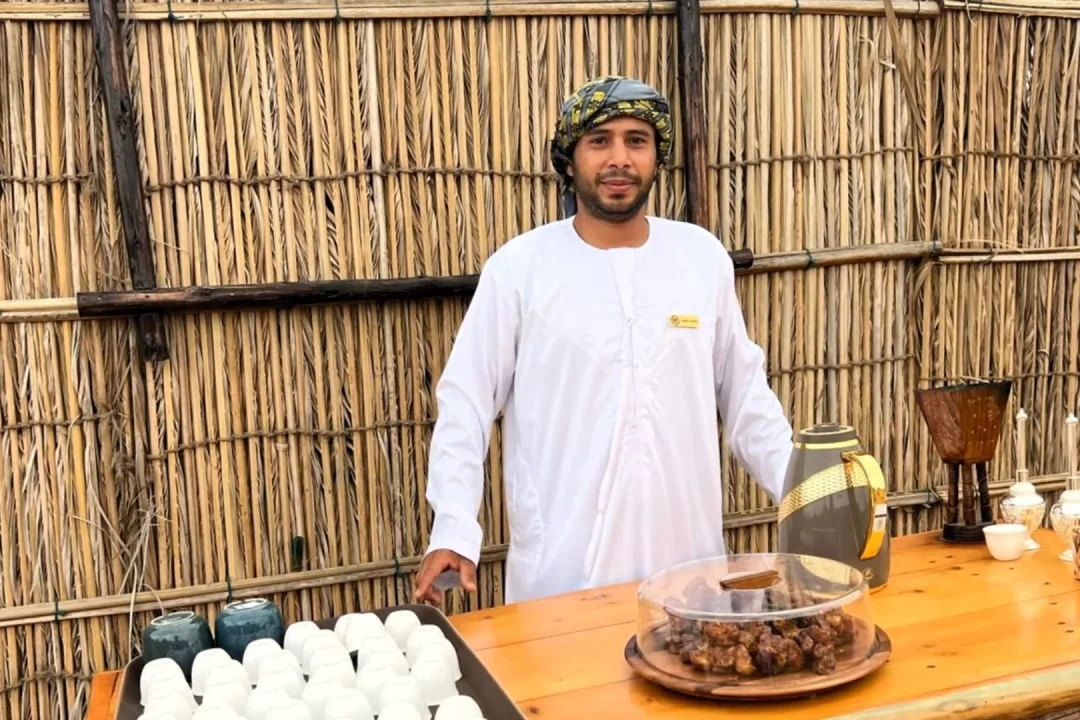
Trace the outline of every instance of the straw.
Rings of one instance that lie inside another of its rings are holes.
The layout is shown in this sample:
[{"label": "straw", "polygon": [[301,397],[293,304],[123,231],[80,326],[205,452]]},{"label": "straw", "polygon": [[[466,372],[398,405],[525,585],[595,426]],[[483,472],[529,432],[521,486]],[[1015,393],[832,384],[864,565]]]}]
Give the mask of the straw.
[{"label": "straw", "polygon": [[[81,292],[129,288],[129,273],[104,113],[84,3],[0,3],[0,304],[0,348],[0,606],[33,609],[40,622],[4,627],[0,717],[64,720],[83,711],[91,672],[125,665],[153,611],[153,594],[263,583],[290,621],[410,601],[415,560],[426,548],[431,518],[425,496],[435,388],[468,302],[459,298],[167,316],[168,362],[142,366],[129,319],[74,321],[67,302]],[[878,2],[706,2],[701,7],[709,228],[728,249],[751,248],[764,265],[735,282],[750,336],[765,351],[767,375],[795,429],[823,421],[850,423],[885,470],[892,496],[917,498],[944,484],[942,469],[913,399],[913,390],[961,378],[1014,378],[1011,408],[1030,412],[1027,465],[1033,478],[1067,472],[1063,422],[1080,404],[1080,276],[1077,272],[1080,58],[1076,20],[895,0],[895,29]],[[119,7],[158,287],[475,274],[511,237],[560,215],[546,145],[563,96],[600,72],[632,73],[655,85],[680,108],[674,2],[517,2],[457,0],[175,3],[139,1]],[[721,457],[729,551],[775,549],[774,507],[724,443]],[[479,518],[488,550],[510,542],[502,428],[495,423]],[[678,142],[673,165],[659,173],[650,212],[683,217],[686,158]],[[488,553],[474,595],[450,594],[450,614],[503,602],[504,565]],[[940,527],[940,503],[911,502],[892,508],[894,533]],[[359,567],[363,577],[285,590],[292,574]],[[1016,445],[1004,441],[990,467],[992,484],[1014,476]],[[65,616],[69,604],[119,597],[106,613]],[[185,598],[212,621],[221,604],[219,595],[195,593]]]}]

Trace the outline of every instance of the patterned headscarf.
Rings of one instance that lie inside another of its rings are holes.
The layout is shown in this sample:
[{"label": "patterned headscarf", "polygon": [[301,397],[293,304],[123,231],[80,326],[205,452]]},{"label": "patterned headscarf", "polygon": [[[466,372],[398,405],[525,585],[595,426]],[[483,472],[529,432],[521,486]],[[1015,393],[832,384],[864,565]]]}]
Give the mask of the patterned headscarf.
[{"label": "patterned headscarf", "polygon": [[591,81],[579,88],[564,104],[557,123],[551,149],[551,158],[554,168],[566,186],[570,185],[569,169],[574,147],[584,134],[603,123],[618,117],[634,117],[650,123],[656,130],[658,142],[658,165],[664,165],[671,158],[673,139],[673,123],[668,102],[657,90],[637,80],[616,76],[605,76]]}]

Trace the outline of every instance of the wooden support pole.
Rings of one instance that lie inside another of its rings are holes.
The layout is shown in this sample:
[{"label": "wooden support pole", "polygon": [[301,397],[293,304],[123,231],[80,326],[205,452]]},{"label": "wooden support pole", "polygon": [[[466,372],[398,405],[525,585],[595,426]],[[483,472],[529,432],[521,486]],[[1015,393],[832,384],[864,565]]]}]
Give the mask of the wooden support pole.
[{"label": "wooden support pole", "polygon": [[270,283],[264,284],[162,288],[141,292],[117,292],[83,293],[77,297],[79,316],[83,318],[95,318],[129,316],[137,312],[188,313],[248,310],[269,308],[282,309],[300,306],[366,302],[409,301],[470,295],[477,287],[478,275],[473,274],[451,277],[426,277],[390,279],[312,281]]},{"label": "wooden support pole", "polygon": [[[133,287],[137,290],[149,290],[156,286],[155,275],[143,200],[143,186],[136,143],[133,104],[128,88],[128,76],[120,36],[120,29],[115,0],[90,0],[89,8],[95,56],[106,108],[111,153],[126,244],[129,270]],[[148,314],[137,316],[140,355],[144,361],[162,361],[169,357],[161,315]]]},{"label": "wooden support pole", "polygon": [[[364,302],[409,301],[471,295],[477,286],[478,274],[448,277],[421,277],[394,279],[363,279],[293,282],[205,287],[161,288],[144,291],[115,291],[79,294],[76,300],[79,318],[96,318],[130,316],[147,312],[170,313],[187,313],[231,311]],[[739,250],[731,253],[737,274],[752,268],[754,257],[751,250]],[[25,304],[8,306],[0,303],[0,312],[26,310]]]},{"label": "wooden support pole", "polygon": [[975,470],[978,487],[980,511],[980,522],[994,522],[991,500],[989,493],[988,478],[988,470],[986,461],[975,464]]},{"label": "wooden support pole", "polygon": [[956,524],[959,520],[959,466],[953,463],[947,463],[946,467],[948,478],[948,489],[947,514],[946,521],[951,524]]},{"label": "wooden support pole", "polygon": [[960,465],[959,470],[962,488],[963,520],[965,525],[970,527],[976,525],[975,514],[975,487],[974,470],[971,466],[965,465]]},{"label": "wooden support pole", "polygon": [[[160,288],[144,291],[114,291],[79,293],[75,298],[0,300],[0,321],[12,323],[126,317],[152,313],[164,314],[276,309],[304,306],[366,302],[410,301],[470,295],[476,289],[478,274],[460,276],[289,282],[261,284]],[[938,258],[942,250],[938,242],[908,242],[781,252],[758,257],[749,249],[733,250],[730,254],[737,276],[782,272],[797,272],[812,269],[870,262],[919,261]]]},{"label": "wooden support pole", "polygon": [[[167,20],[178,22],[264,22],[278,20],[296,22],[341,19],[354,20],[480,18],[492,17],[609,16],[671,15],[675,13],[675,0],[585,0],[552,2],[548,0],[406,0],[391,3],[384,0],[251,0],[241,3],[230,0],[176,0],[166,3],[155,0],[136,0],[124,3],[120,16],[126,21],[158,23]],[[789,13],[796,11],[808,14],[879,16],[883,9],[882,0],[702,0],[701,6],[704,13]],[[88,16],[86,2],[57,3],[52,0],[6,0],[0,4],[0,21],[83,22]],[[1009,12],[1021,9],[1049,16],[1077,17],[1077,11],[1060,5],[1064,0],[1024,0],[1001,0],[997,2],[980,2],[978,10],[983,13],[992,11]],[[891,0],[897,16],[927,19],[943,14],[937,0]],[[971,11],[966,0],[945,0],[944,6]]]},{"label": "wooden support pole", "polygon": [[700,33],[700,0],[677,0],[678,51],[678,73],[684,154],[687,216],[689,221],[703,227],[709,227],[706,185],[707,180],[706,171],[707,165],[705,135],[705,121],[703,71],[703,56]]}]

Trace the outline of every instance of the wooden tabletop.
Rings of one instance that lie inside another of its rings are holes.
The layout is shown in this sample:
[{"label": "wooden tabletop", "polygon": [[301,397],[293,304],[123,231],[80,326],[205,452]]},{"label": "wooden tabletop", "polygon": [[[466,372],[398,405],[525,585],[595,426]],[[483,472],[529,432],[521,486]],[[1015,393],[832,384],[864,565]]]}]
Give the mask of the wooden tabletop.
[{"label": "wooden tabletop", "polygon": [[[1080,583],[1073,578],[1071,565],[1056,558],[1065,545],[1049,530],[1035,534],[1042,547],[1014,562],[995,562],[983,546],[948,545],[934,533],[894,538],[890,584],[871,598],[874,621],[890,635],[893,651],[889,663],[870,677],[811,699],[764,704],[719,703],[678,695],[637,678],[624,660],[624,646],[636,630],[636,582],[459,615],[450,620],[528,717],[711,718],[722,708],[724,717],[774,717],[782,713],[785,720],[880,718],[902,715],[906,718],[991,718],[1007,710],[1010,717],[1038,717],[1050,711],[1080,704]],[[88,720],[113,720],[121,673],[103,673],[94,679]]]}]

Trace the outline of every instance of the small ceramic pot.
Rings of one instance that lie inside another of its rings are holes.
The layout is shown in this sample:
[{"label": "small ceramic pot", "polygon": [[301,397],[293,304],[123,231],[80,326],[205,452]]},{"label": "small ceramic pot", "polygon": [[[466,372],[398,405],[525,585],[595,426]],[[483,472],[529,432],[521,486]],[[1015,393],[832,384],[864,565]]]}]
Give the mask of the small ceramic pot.
[{"label": "small ceramic pot", "polygon": [[247,646],[256,640],[267,638],[272,639],[280,646],[284,642],[285,627],[278,608],[271,602],[262,597],[229,603],[217,617],[215,625],[215,639],[218,647],[223,648],[233,659],[242,662]]},{"label": "small ceramic pot", "polygon": [[200,652],[214,647],[214,641],[207,623],[205,619],[191,611],[179,611],[166,614],[153,619],[144,629],[142,635],[142,656],[146,663],[161,658],[172,658],[180,667],[186,680],[190,683],[192,666],[195,658]]}]

